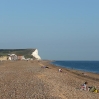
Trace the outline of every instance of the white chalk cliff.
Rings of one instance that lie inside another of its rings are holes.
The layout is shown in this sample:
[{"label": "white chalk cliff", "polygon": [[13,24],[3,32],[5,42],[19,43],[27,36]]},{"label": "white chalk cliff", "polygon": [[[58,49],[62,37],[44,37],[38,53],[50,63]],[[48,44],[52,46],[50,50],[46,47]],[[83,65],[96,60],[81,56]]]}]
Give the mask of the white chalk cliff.
[{"label": "white chalk cliff", "polygon": [[37,60],[41,60],[41,58],[38,54],[38,50],[37,49],[33,52],[32,53],[31,55],[37,59]]}]

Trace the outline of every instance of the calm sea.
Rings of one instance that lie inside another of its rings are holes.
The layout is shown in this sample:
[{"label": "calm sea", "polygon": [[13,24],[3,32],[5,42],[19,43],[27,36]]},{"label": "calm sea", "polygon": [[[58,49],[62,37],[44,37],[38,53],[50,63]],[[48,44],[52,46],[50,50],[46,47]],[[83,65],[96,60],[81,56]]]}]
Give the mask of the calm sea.
[{"label": "calm sea", "polygon": [[79,70],[86,71],[90,72],[97,73],[99,74],[99,61],[55,61],[51,63],[54,64],[57,66],[59,66],[67,68]]}]

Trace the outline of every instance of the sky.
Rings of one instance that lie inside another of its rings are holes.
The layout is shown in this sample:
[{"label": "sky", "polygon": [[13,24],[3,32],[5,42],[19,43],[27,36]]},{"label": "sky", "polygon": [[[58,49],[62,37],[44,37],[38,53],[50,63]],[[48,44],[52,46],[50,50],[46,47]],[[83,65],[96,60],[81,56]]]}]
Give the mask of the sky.
[{"label": "sky", "polygon": [[99,60],[99,0],[0,0],[0,49],[12,49],[19,48],[17,49],[26,48],[37,48],[42,59],[55,60]]}]

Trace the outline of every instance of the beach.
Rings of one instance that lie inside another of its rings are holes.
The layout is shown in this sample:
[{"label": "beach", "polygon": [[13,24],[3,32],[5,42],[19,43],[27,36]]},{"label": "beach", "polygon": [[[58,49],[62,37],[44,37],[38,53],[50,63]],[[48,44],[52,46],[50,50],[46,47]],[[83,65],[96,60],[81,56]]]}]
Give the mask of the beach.
[{"label": "beach", "polygon": [[[99,74],[92,73],[88,72],[84,72],[76,70],[63,68],[62,67],[58,67],[50,63],[50,61],[39,61],[35,60],[33,61],[8,61],[0,62],[0,99],[99,99],[99,93],[96,93],[85,90],[80,90],[81,85],[86,81],[88,82],[88,85],[86,86],[95,86],[99,91]],[[58,72],[59,68],[63,69],[62,70],[62,72]]]}]

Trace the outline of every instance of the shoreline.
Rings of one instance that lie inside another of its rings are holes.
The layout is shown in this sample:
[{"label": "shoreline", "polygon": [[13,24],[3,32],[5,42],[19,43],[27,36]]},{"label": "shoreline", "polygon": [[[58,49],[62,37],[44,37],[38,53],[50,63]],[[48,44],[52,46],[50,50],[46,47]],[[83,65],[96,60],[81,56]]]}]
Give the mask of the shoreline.
[{"label": "shoreline", "polygon": [[66,71],[68,71],[76,75],[79,75],[83,77],[90,78],[90,79],[99,81],[99,78],[90,77],[87,75],[93,75],[97,76],[95,75],[99,76],[99,73],[97,73],[86,71],[80,70],[69,68],[64,67],[62,66],[58,66],[54,64],[50,63],[50,65],[52,65],[58,68],[60,68]]},{"label": "shoreline", "polygon": [[[99,72],[92,71],[90,70],[78,69],[70,67],[63,66],[61,65],[57,65],[53,63],[53,61],[50,63],[58,67],[63,68],[70,69],[71,70],[75,70],[83,72],[87,72],[92,73],[99,74]],[[92,61],[95,62],[99,62],[97,61]],[[83,61],[79,61],[82,62],[83,62]],[[76,62],[75,60],[74,62]],[[54,60],[54,62],[55,62],[55,61]],[[71,62],[72,62],[72,61],[71,60]],[[77,62],[78,62],[78,61],[77,60]],[[85,62],[86,61],[84,61],[84,62]],[[90,61],[89,60],[89,62],[90,62]]]},{"label": "shoreline", "polygon": [[[86,72],[87,75],[82,74],[82,72],[81,71],[68,69],[56,66],[52,64],[51,65],[51,61],[47,61],[41,60],[43,61],[10,61],[2,62],[0,65],[0,98],[3,99],[42,99],[95,99],[93,98],[98,99],[99,95],[99,93],[90,92],[86,90],[87,91],[81,91],[80,88],[81,84],[82,84],[86,81],[88,82],[88,86],[96,86],[97,89],[99,89],[99,75],[97,74]],[[62,72],[59,72],[59,68],[63,69],[62,70]],[[46,67],[47,65],[47,69]]]},{"label": "shoreline", "polygon": [[[53,61],[47,61],[47,64],[49,65],[46,65],[54,68],[58,71],[59,68],[61,68],[63,72],[64,73],[68,73],[66,72],[71,73],[72,73],[72,74],[86,79],[91,80],[98,82],[99,82],[99,74],[97,73],[90,72],[78,70],[74,69],[70,69],[65,67],[58,66],[54,64],[50,63]],[[99,87],[99,86],[98,85],[98,87]]]}]

